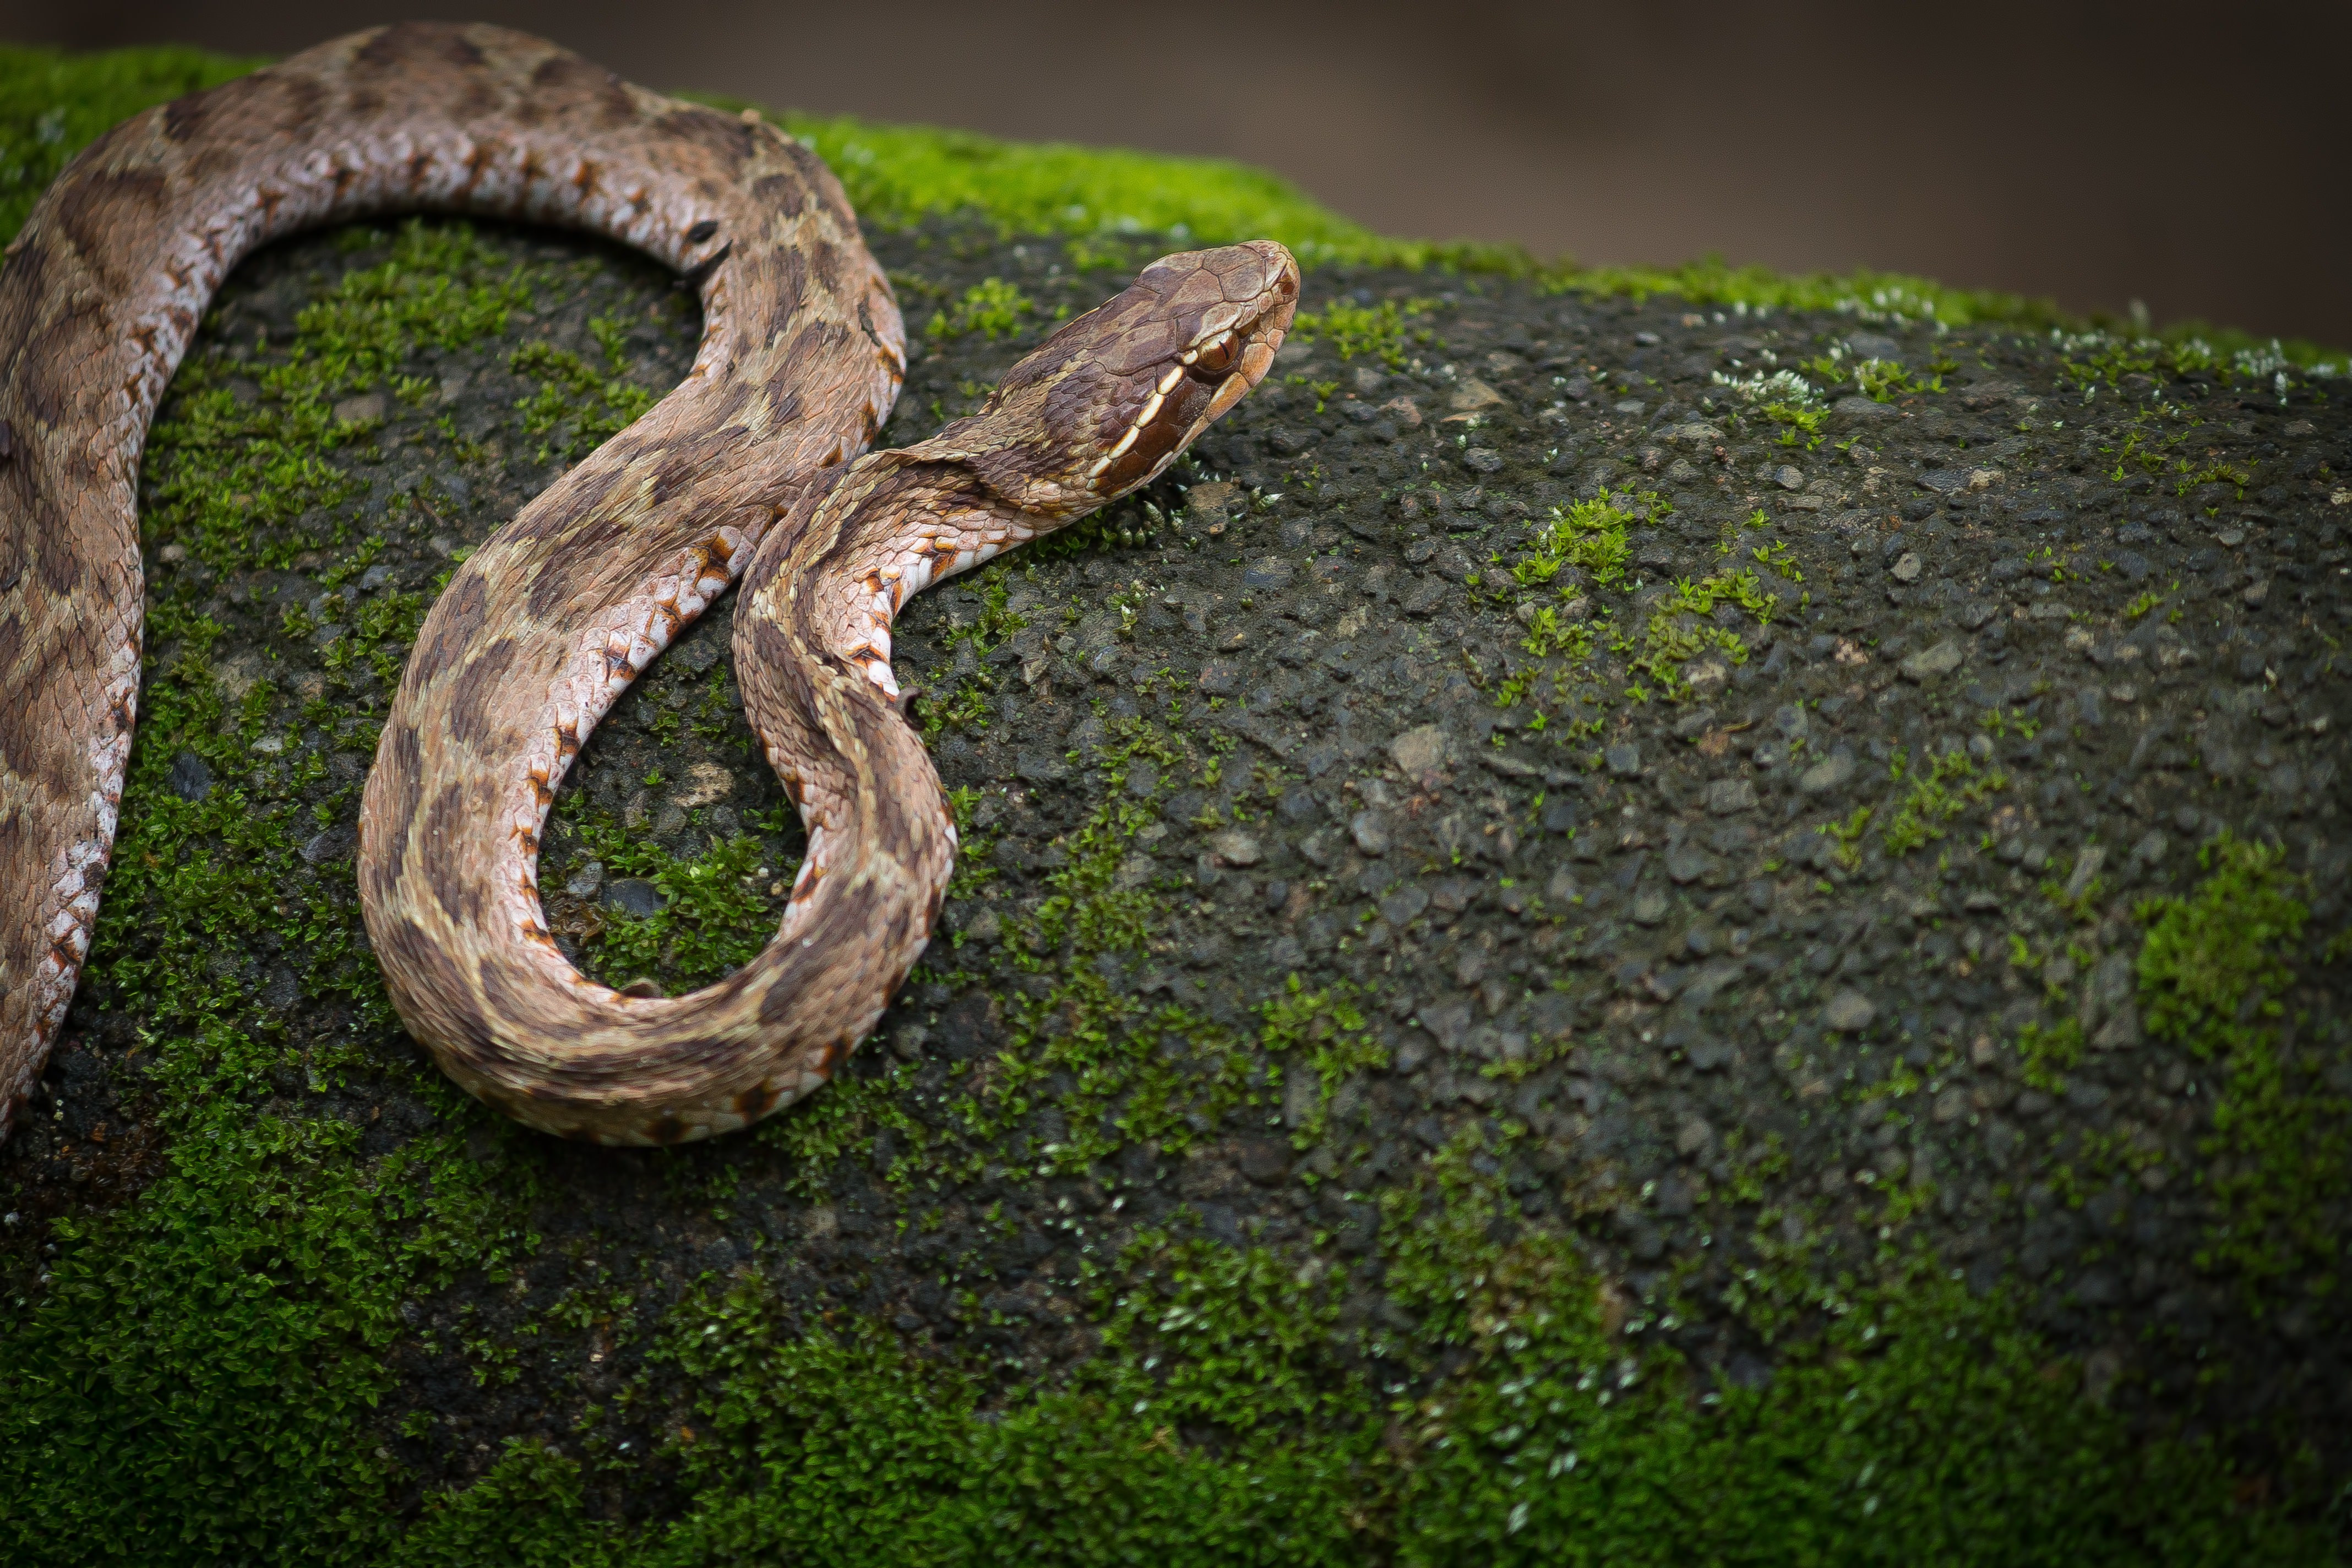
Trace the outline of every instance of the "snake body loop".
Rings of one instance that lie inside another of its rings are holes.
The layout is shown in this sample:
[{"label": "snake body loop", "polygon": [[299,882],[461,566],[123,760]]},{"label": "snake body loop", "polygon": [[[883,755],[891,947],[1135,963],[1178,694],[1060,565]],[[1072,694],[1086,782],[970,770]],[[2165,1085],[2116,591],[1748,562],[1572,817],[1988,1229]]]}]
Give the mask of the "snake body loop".
[{"label": "snake body loop", "polygon": [[[37,1081],[87,954],[114,829],[138,695],[142,593],[134,482],[149,420],[215,287],[252,247],[305,227],[393,212],[458,212],[583,227],[646,251],[697,281],[705,317],[698,358],[679,387],[539,496],[466,561],[425,622],[383,730],[362,806],[359,886],[368,933],[404,1023],[462,1086],[534,1128],[607,1142],[669,1142],[738,1128],[821,1085],[871,1026],[925,945],[951,867],[956,837],[935,772],[900,710],[889,663],[891,619],[915,592],[1146,483],[1265,374],[1296,308],[1298,271],[1282,247],[1262,241],[1163,258],[1111,303],[1067,324],[1013,370],[979,413],[908,448],[861,456],[894,401],[906,363],[899,312],[836,182],[815,156],[772,126],[646,92],[543,41],[494,27],[407,24],[355,35],[129,120],[75,159],[34,210],[0,275],[0,1137]],[[737,668],[751,718],[808,825],[809,847],[778,935],[752,963],[713,987],[677,998],[628,996],[583,977],[553,946],[536,892],[538,839],[557,784],[612,701],[679,630],[740,577]]]}]

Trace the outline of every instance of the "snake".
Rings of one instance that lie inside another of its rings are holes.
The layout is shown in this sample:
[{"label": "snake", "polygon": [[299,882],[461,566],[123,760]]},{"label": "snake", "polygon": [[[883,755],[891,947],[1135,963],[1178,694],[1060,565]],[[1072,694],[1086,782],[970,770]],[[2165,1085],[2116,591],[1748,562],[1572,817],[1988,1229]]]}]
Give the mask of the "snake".
[{"label": "snake", "polygon": [[[0,263],[0,1137],[31,1098],[89,954],[121,805],[140,691],[143,584],[136,503],[139,460],[155,409],[217,286],[253,248],[305,229],[400,213],[443,213],[564,226],[617,240],[676,269],[699,294],[702,337],[684,381],[519,510],[459,564],[422,622],[386,713],[362,798],[355,882],[367,940],[405,1029],[464,1089],[532,1129],[603,1144],[668,1144],[741,1129],[824,1085],[872,1029],[930,940],[958,849],[953,813],[891,667],[893,619],[916,592],[1077,520],[1149,482],[1265,377],[1293,321],[1301,274],[1283,245],[1260,239],[1162,257],[1108,303],[1061,324],[968,415],[909,447],[872,452],[908,368],[902,314],[838,180],[810,148],[753,111],[730,112],[646,90],[550,42],[488,25],[401,24],[353,34],[127,119],[74,157],[43,195]],[[601,717],[672,638],[731,587],[735,667],[747,716],[806,827],[806,847],[772,939],[732,974],[677,997],[614,989],[580,973],[552,940],[538,892],[538,850],[556,792]]]}]

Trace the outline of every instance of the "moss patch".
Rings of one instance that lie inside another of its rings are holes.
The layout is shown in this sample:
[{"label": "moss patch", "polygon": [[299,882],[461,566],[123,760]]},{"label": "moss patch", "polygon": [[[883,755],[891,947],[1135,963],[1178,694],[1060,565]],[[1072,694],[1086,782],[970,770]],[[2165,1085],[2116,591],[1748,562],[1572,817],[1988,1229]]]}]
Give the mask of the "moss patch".
[{"label": "moss patch", "polygon": [[2290,1014],[2294,968],[2308,916],[2300,879],[2284,869],[2277,848],[2224,837],[2200,850],[2200,861],[2211,873],[2192,898],[2156,900],[2140,911],[2151,924],[2138,963],[2143,1006],[2149,1033],[2189,1051],[2223,1075],[2206,1152],[2217,1162],[2209,1177],[2217,1210],[2207,1259],[2259,1290],[2298,1274],[2305,1292],[2324,1297],[2339,1288],[2343,1240],[2329,1212],[2352,1188],[2352,1100],[2328,1087],[2325,1073],[2342,1060],[2343,1022]]}]

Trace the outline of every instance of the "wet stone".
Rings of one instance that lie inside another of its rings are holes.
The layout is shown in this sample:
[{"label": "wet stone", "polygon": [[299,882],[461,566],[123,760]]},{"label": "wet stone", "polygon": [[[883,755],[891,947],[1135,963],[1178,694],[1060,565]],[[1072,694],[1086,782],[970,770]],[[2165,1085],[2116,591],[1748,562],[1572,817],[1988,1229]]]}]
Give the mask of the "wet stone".
[{"label": "wet stone", "polygon": [[1255,836],[1236,829],[1223,831],[1213,836],[1209,841],[1211,852],[1228,866],[1245,867],[1256,865],[1263,858],[1263,851]]},{"label": "wet stone", "polygon": [[[2253,476],[2182,495],[2105,479],[2154,385],[2089,403],[2041,335],[1541,293],[1507,279],[1311,267],[1306,304],[1417,300],[1403,363],[1306,342],[1160,480],[1063,538],[932,586],[897,618],[893,658],[964,838],[930,947],[835,1084],[758,1132],[649,1160],[512,1132],[480,1140],[506,1191],[547,1193],[511,1282],[461,1276],[400,1318],[379,1438],[423,1494],[464,1483],[509,1437],[603,1430],[694,1272],[759,1286],[803,1326],[837,1310],[942,1360],[1001,1369],[1004,1397],[1065,1386],[1147,1230],[1193,1247],[1264,1248],[1281,1278],[1326,1280],[1356,1317],[1316,1378],[1382,1377],[1415,1404],[1485,1374],[1424,1339],[1382,1275],[1382,1206],[1457,1158],[1500,1204],[1488,1237],[1566,1246],[1685,1361],[1691,1387],[1759,1385],[1818,1323],[1767,1337],[1726,1285],[1766,1263],[1878,1289],[1874,1258],[1927,1256],[1980,1292],[2008,1288],[2060,1385],[2102,1344],[2210,1346],[2218,1398],[2346,1453],[2339,1376],[2298,1362],[2347,1337],[2340,1298],[2309,1297],[2307,1340],[2233,1306],[2243,1280],[2200,1274],[2210,1159],[2222,1066],[2158,1035],[2137,982],[2146,900],[2189,898],[2218,832],[2278,847],[2312,891],[2311,951],[2343,924],[2344,561],[2352,398],[2168,381],[2163,401],[2199,400],[2198,455]],[[385,398],[383,434],[341,451],[362,494],[313,531],[385,541],[357,576],[350,546],[299,565],[205,581],[192,551],[152,556],[154,599],[216,618],[221,690],[269,698],[252,752],[170,736],[157,700],[123,821],[237,788],[288,812],[286,905],[331,912],[350,884],[340,846],[389,691],[367,666],[283,631],[295,607],[357,647],[386,593],[422,593],[558,467],[520,417],[521,328],[601,365],[590,320],[630,322],[631,376],[650,389],[693,363],[691,298],[657,268],[588,299],[569,268],[636,263],[527,234],[562,257],[537,315],[484,352],[400,365],[430,406]],[[589,972],[677,994],[708,910],[730,909],[743,952],[769,940],[800,867],[790,803],[736,716],[726,599],[623,697],[563,784],[541,859],[551,936]],[[1012,337],[925,335],[881,446],[922,440],[1038,341],[1126,280],[1051,242],[934,226],[871,236],[918,320],[990,278],[1015,282],[1042,310]],[[274,928],[221,961],[244,1016],[305,1055],[372,1054],[381,1069],[317,1090],[298,1064],[255,1097],[346,1118],[373,1159],[429,1125],[399,1103],[418,1058],[395,1029],[337,999],[369,984],[364,950],[321,991]],[[1948,391],[1843,400],[1803,463],[1750,419],[1697,418],[1730,359],[1790,365],[1869,337],[1879,357],[1958,360]],[[27,1135],[2,1150],[0,1264],[106,1182],[66,1131],[118,1117],[58,1052]],[[1529,570],[1538,521],[1601,487],[1668,494],[1672,514],[1632,517],[1622,575]],[[331,236],[266,251],[288,300],[264,338],[229,299],[219,342],[266,360],[343,258]],[[2302,963],[2291,1071],[2326,1086],[2339,977]],[[544,1310],[616,1282],[655,1287],[619,1345]],[[2210,1415],[2146,1374],[2160,1351],[2115,1379],[2114,1409],[2161,1430]],[[1738,569],[1775,603],[1769,626],[1738,605],[1674,613],[1675,583]],[[513,1384],[477,1384],[454,1357],[458,1320],[496,1344],[530,1325]],[[2032,1089],[2018,1047],[2026,1023],[2081,1029],[2079,1061]],[[92,986],[67,1035],[127,1046],[157,1024]],[[612,837],[727,876],[611,880]],[[142,889],[126,847],[100,948],[135,953]],[[467,1424],[446,1452],[394,1433],[421,1402]],[[663,949],[603,973],[599,944],[649,936]],[[1591,652],[1533,651],[1539,626],[1583,626]],[[1171,1415],[1170,1441],[1189,1453],[1226,1440]],[[2129,1158],[2093,1192],[2090,1137]],[[1957,742],[1976,771],[1921,788]],[[2334,1475],[2290,1483],[2306,1511],[2335,1493]],[[1470,379],[1496,400],[1448,422]],[[1769,542],[1802,584],[1747,553]]]},{"label": "wet stone", "polygon": [[1852,780],[1855,772],[1855,763],[1851,752],[1840,751],[1806,768],[1799,779],[1799,788],[1807,795],[1822,795],[1837,789]]},{"label": "wet stone", "polygon": [[646,918],[660,912],[666,906],[667,900],[653,881],[640,878],[624,878],[607,883],[603,889],[603,901],[608,907],[623,914],[636,918]]},{"label": "wet stone", "polygon": [[1698,880],[1715,868],[1714,858],[1696,844],[1686,842],[1668,849],[1664,862],[1669,878],[1678,885],[1685,885]]},{"label": "wet stone", "polygon": [[1389,744],[1389,753],[1399,768],[1409,775],[1419,775],[1435,772],[1446,765],[1450,753],[1450,742],[1444,731],[1437,725],[1423,725],[1397,735]]},{"label": "wet stone", "polygon": [[1847,989],[1834,994],[1822,1010],[1822,1024],[1827,1027],[1842,1033],[1857,1033],[1867,1028],[1876,1016],[1876,1006],[1868,997],[1857,991]]},{"label": "wet stone", "polygon": [[203,801],[210,793],[215,782],[212,771],[203,759],[191,752],[182,752],[174,757],[167,779],[167,787],[181,799],[192,802]]},{"label": "wet stone", "polygon": [[1904,678],[1916,683],[1955,671],[1965,660],[1966,651],[1957,640],[1946,639],[1903,658],[1898,668]]},{"label": "wet stone", "polygon": [[1707,787],[1706,806],[1711,815],[1728,816],[1756,809],[1759,800],[1753,782],[1744,778],[1716,781]]},{"label": "wet stone", "polygon": [[349,858],[357,851],[359,837],[356,824],[344,824],[329,827],[307,840],[299,851],[302,860],[313,866]]}]

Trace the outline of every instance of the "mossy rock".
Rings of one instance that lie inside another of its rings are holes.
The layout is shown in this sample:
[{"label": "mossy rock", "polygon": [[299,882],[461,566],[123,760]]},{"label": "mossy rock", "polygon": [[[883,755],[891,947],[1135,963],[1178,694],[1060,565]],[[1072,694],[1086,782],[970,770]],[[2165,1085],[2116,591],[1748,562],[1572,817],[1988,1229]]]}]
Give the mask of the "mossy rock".
[{"label": "mossy rock", "polygon": [[[1143,496],[916,602],[898,649],[968,845],[938,941],[843,1080],[750,1135],[670,1152],[587,1151],[522,1132],[455,1091],[396,1028],[358,923],[350,866],[359,786],[409,637],[451,562],[684,371],[698,327],[691,296],[644,260],[575,237],[440,222],[348,229],[277,247],[238,269],[165,401],[142,477],[152,609],[142,725],[97,953],[38,1110],[0,1159],[0,1534],[18,1560],[1061,1562],[2331,1561],[2343,1481],[2347,1055],[2342,784],[2352,422],[2319,355],[2059,331],[2032,307],[1908,281],[1569,273],[1366,237],[1253,171],[797,121],[845,174],[915,329],[918,354],[886,445],[965,411],[1037,339],[1171,246],[1271,231],[1309,258],[1302,329],[1268,384]],[[738,711],[724,603],[623,699],[560,799],[541,876],[559,940],[603,979],[698,984],[765,940],[801,841]],[[16,214],[74,144],[127,110],[235,68],[185,55],[0,58]]]}]

